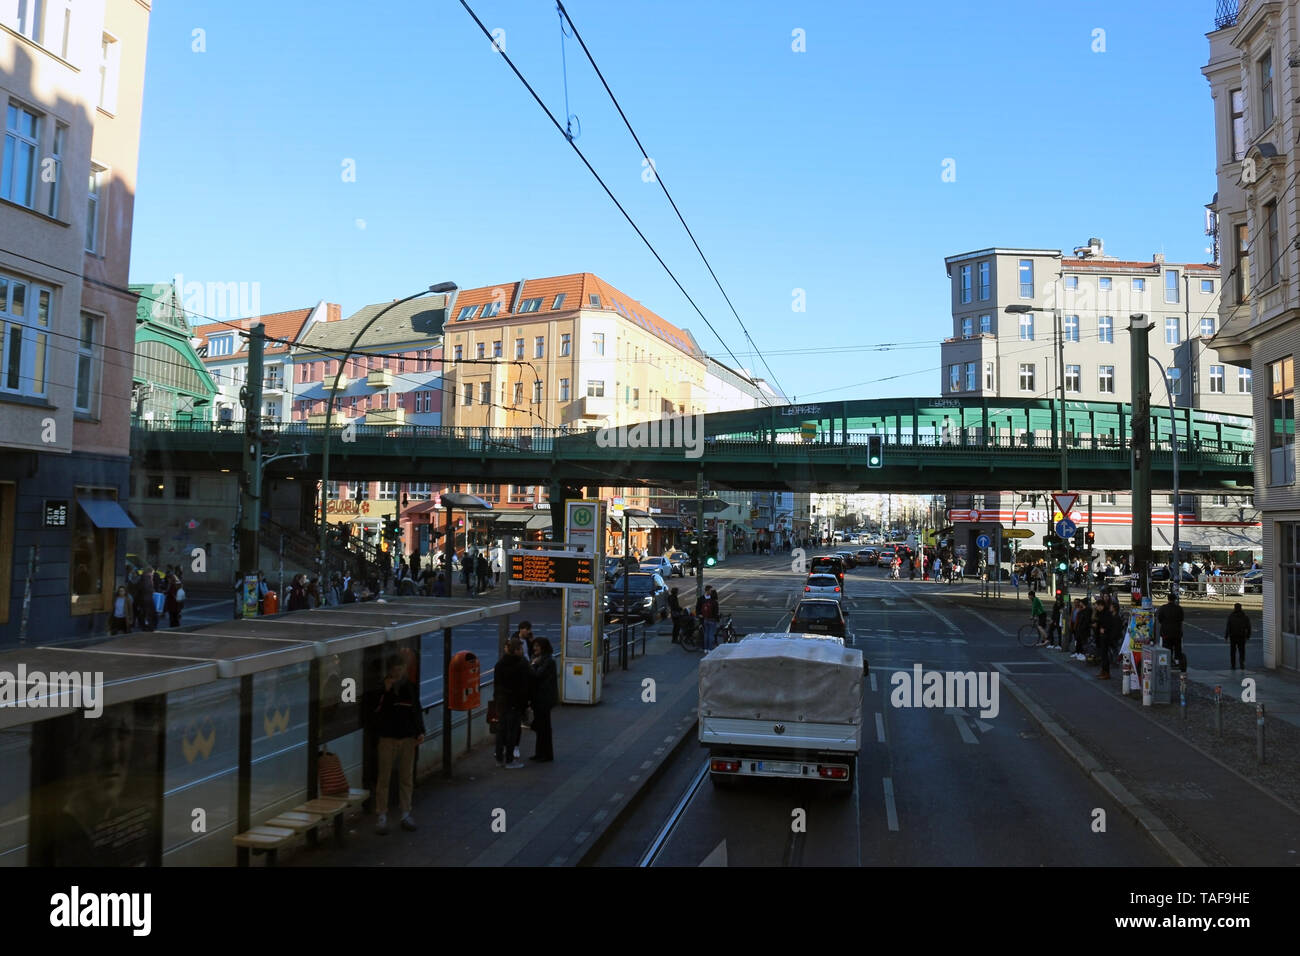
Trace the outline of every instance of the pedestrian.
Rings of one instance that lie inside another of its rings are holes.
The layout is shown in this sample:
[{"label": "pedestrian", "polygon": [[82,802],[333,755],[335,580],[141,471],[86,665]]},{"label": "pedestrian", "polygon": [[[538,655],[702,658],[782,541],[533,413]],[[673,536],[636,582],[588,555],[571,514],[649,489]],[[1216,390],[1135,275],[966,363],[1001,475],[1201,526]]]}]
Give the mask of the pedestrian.
[{"label": "pedestrian", "polygon": [[939,584],[942,572],[942,560],[936,555],[931,568],[934,582]]},{"label": "pedestrian", "polygon": [[503,546],[499,544],[493,549],[492,556],[491,567],[494,583],[494,587],[499,587],[505,563],[505,554]]},{"label": "pedestrian", "polygon": [[122,585],[117,588],[113,606],[113,612],[109,624],[109,635],[120,633],[129,633],[134,616],[133,600],[126,586]]},{"label": "pedestrian", "polygon": [[521,620],[515,632],[510,635],[511,638],[517,638],[522,642],[526,658],[531,661],[533,642],[536,640],[530,620]]},{"label": "pedestrian", "polygon": [[1244,612],[1240,603],[1236,603],[1233,610],[1228,616],[1225,634],[1225,640],[1230,641],[1230,669],[1236,669],[1238,658],[1243,671],[1245,667],[1245,642],[1249,639],[1251,632],[1251,623],[1248,615]]},{"label": "pedestrian", "polygon": [[669,610],[673,623],[673,629],[671,643],[678,643],[683,622],[684,611],[680,603],[678,587],[671,588],[668,600]]},{"label": "pedestrian", "polygon": [[473,576],[473,558],[471,553],[467,549],[461,562],[461,576],[468,596],[474,595],[472,578]]},{"label": "pedestrian", "polygon": [[335,607],[341,605],[342,591],[342,584],[341,577],[338,572],[332,572],[329,583],[324,596],[325,605],[329,607]]},{"label": "pedestrian", "polygon": [[439,572],[433,582],[431,590],[431,596],[442,597],[448,596],[446,580],[443,573]]},{"label": "pedestrian", "polygon": [[1058,592],[1053,606],[1049,623],[1048,638],[1049,642],[1048,646],[1053,649],[1057,649],[1061,646],[1064,629],[1065,616],[1068,612],[1064,595]]},{"label": "pedestrian", "polygon": [[696,606],[696,616],[701,622],[703,630],[703,645],[705,652],[715,646],[716,634],[720,619],[720,612],[718,599],[715,589],[711,586],[706,586],[704,594],[698,600]]},{"label": "pedestrian", "polygon": [[536,736],[535,754],[529,759],[540,762],[550,762],[554,760],[551,718],[550,713],[558,701],[557,669],[553,656],[553,649],[548,639],[541,637],[536,638],[532,664],[531,702],[533,713],[532,728]]},{"label": "pedestrian", "polygon": [[1047,634],[1047,614],[1035,590],[1031,589],[1029,593],[1031,604],[1031,614],[1041,639],[1035,646],[1044,646],[1048,645]]},{"label": "pedestrian", "polygon": [[522,641],[517,637],[511,637],[506,642],[505,654],[497,662],[494,669],[495,697],[498,709],[498,727],[495,743],[495,757],[498,766],[507,769],[522,769],[525,764],[513,758],[513,753],[519,742],[522,714],[528,703],[531,671],[524,658]]},{"label": "pedestrian", "polygon": [[169,614],[169,626],[173,628],[179,627],[186,595],[180,579],[176,572],[171,572],[167,576],[166,594],[164,604],[164,610]]},{"label": "pedestrian", "polygon": [[489,561],[484,553],[480,552],[477,556],[476,561],[476,570],[478,581],[478,592],[482,593],[488,590],[491,573],[491,567]]},{"label": "pedestrian", "polygon": [[134,609],[137,625],[141,630],[152,631],[156,622],[156,613],[154,609],[154,584],[153,571],[152,567],[147,567],[141,573],[137,581],[134,597]]},{"label": "pedestrian", "polygon": [[393,770],[397,772],[401,829],[412,831],[417,829],[411,814],[416,748],[424,740],[425,728],[416,683],[407,680],[405,661],[395,653],[387,658],[387,677],[375,711],[378,739],[378,777],[376,787],[377,833],[385,836],[388,832],[389,787]]},{"label": "pedestrian", "polygon": [[1157,613],[1157,617],[1162,645],[1171,649],[1173,658],[1182,672],[1186,672],[1187,667],[1182,648],[1184,613],[1176,598],[1172,586],[1165,604]]},{"label": "pedestrian", "polygon": [[295,611],[307,609],[307,597],[305,581],[305,574],[295,574],[291,581],[286,603],[286,610]]}]

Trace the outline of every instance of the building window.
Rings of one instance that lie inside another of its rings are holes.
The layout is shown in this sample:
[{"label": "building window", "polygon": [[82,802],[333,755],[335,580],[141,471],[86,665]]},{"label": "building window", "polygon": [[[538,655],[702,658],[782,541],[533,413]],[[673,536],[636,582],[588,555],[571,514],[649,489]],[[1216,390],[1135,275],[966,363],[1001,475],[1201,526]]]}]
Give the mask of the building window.
[{"label": "building window", "polygon": [[570,379],[562,377],[559,381],[559,389],[558,400],[562,402],[566,402],[570,400]]},{"label": "building window", "polygon": [[1080,339],[1080,321],[1078,315],[1066,315],[1064,322],[1064,337],[1066,341],[1078,342]]},{"label": "building window", "polygon": [[1177,396],[1181,395],[1181,384],[1182,380],[1181,369],[1176,367],[1169,367],[1167,370],[1167,380],[1169,385],[1169,389],[1173,396]]},{"label": "building window", "polygon": [[476,343],[476,359],[484,359],[486,356],[486,344],[482,342]]},{"label": "building window", "polygon": [[961,321],[961,334],[963,338],[970,338],[973,334],[973,317],[964,317]]},{"label": "building window", "polygon": [[1112,277],[1099,277],[1098,284],[1099,291],[1110,291],[1112,287]]},{"label": "building window", "polygon": [[541,296],[524,300],[521,302],[516,314],[529,313],[539,311],[541,306],[542,300]]},{"label": "building window", "polygon": [[472,319],[479,306],[477,305],[466,305],[457,314],[456,322],[464,321]]},{"label": "building window", "polygon": [[1258,62],[1261,127],[1259,131],[1261,133],[1266,130],[1272,125],[1274,118],[1273,85],[1273,72],[1271,50],[1263,55]]},{"label": "building window", "polygon": [[89,413],[93,411],[96,395],[96,344],[99,337],[98,332],[99,320],[96,316],[82,312],[77,354],[77,372],[74,407],[77,412]]},{"label": "building window", "polygon": [[[75,615],[95,613],[109,609],[115,585],[116,530],[98,528],[80,505],[72,505],[71,509],[75,516],[72,523],[69,560],[71,613]],[[97,489],[76,487],[75,497],[116,501],[116,492],[110,489]],[[145,549],[156,556],[156,550]]]},{"label": "building window", "polygon": [[968,265],[960,267],[960,302],[964,304],[972,302],[972,267]]},{"label": "building window", "polygon": [[977,365],[973,362],[966,363],[966,372],[965,376],[966,382],[965,387],[967,391],[974,391],[978,389],[978,384]]},{"label": "building window", "polygon": [[503,303],[500,301],[496,301],[484,305],[479,319],[485,319],[494,317],[499,313]]},{"label": "building window", "polygon": [[513,383],[513,405],[517,406],[523,403],[523,383],[521,381]]},{"label": "building window", "polygon": [[1098,321],[1098,339],[1099,343],[1114,343],[1114,321],[1113,316],[1099,316]]},{"label": "building window", "polygon": [[1165,303],[1178,303],[1180,300],[1179,293],[1178,280],[1179,276],[1177,270],[1167,270],[1165,273]]},{"label": "building window", "polygon": [[460,362],[463,357],[463,345],[455,345],[453,349],[453,362]]},{"label": "building window", "polygon": [[62,184],[64,172],[63,157],[66,146],[68,127],[63,124],[56,124],[50,160],[51,187],[47,209],[47,214],[52,218],[58,218],[60,211],[60,200],[62,192]]},{"label": "building window", "polygon": [[1065,365],[1065,388],[1067,392],[1081,392],[1081,365]]},{"label": "building window", "polygon": [[1250,247],[1248,229],[1245,223],[1235,226],[1236,243],[1235,256],[1236,261],[1234,267],[1237,304],[1246,303],[1251,290],[1250,275]]},{"label": "building window", "polygon": [[493,343],[493,349],[492,354],[494,358],[501,358],[503,354],[503,344],[501,340],[495,340]]},{"label": "building window", "polygon": [[559,354],[563,357],[568,357],[571,353],[571,334],[567,333],[561,333],[560,351]]},{"label": "building window", "polygon": [[358,482],[353,484],[354,496],[355,500],[370,500],[370,484],[367,482]]},{"label": "building window", "polygon": [[634,409],[639,409],[639,388],[631,388],[631,404]]},{"label": "building window", "polygon": [[991,315],[989,314],[980,315],[980,334],[991,334],[992,330]]},{"label": "building window", "polygon": [[1021,363],[1019,366],[1019,386],[1021,391],[1026,391],[1031,392],[1035,391],[1035,365],[1032,363]]},{"label": "building window", "polygon": [[986,262],[979,263],[979,296],[981,301],[987,301],[990,297],[991,292],[990,281],[990,264]]},{"label": "building window", "polygon": [[995,388],[994,363],[991,361],[986,361],[984,366],[985,376],[985,384],[984,386],[986,390],[991,390]]},{"label": "building window", "polygon": [[162,475],[151,474],[147,476],[146,490],[146,497],[158,499],[165,497],[165,481]]},{"label": "building window", "polygon": [[1289,356],[1269,365],[1270,372],[1268,405],[1270,437],[1269,485],[1289,485],[1295,483],[1295,457],[1294,446],[1295,424],[1293,366],[1293,358]]},{"label": "building window", "polygon": [[386,481],[378,483],[378,499],[390,501],[397,500],[399,493],[399,482]]},{"label": "building window", "polygon": [[544,383],[540,380],[535,380],[533,384],[532,400],[533,404],[539,404],[543,401],[544,387]]},{"label": "building window", "polygon": [[1034,294],[1033,264],[1032,260],[1026,259],[1019,260],[1019,296],[1022,298],[1033,298]]},{"label": "building window", "polygon": [[1265,204],[1264,210],[1267,235],[1266,255],[1268,264],[1266,272],[1261,275],[1261,279],[1264,289],[1272,286],[1278,281],[1281,252],[1279,245],[1279,230],[1277,204],[1275,200]]},{"label": "building window", "polygon": [[1203,279],[1200,283],[1201,292],[1204,294],[1212,294],[1214,291],[1214,280],[1207,279]]},{"label": "building window", "polygon": [[474,392],[473,383],[465,383],[463,393],[463,406],[469,407],[473,405],[473,398]]},{"label": "building window", "polygon": [[594,333],[592,339],[593,350],[594,354],[602,356],[605,355],[605,333]]},{"label": "building window", "polygon": [[605,393],[605,384],[604,380],[587,380],[587,397],[604,397]]},{"label": "building window", "polygon": [[1232,153],[1234,161],[1238,161],[1244,158],[1246,149],[1246,142],[1244,122],[1245,109],[1243,92],[1240,88],[1230,91],[1230,119],[1232,142]]},{"label": "building window", "polygon": [[10,102],[7,108],[7,115],[3,159],[3,167],[0,171],[0,197],[30,209],[34,203],[40,124],[40,115]]},{"label": "building window", "polygon": [[1099,366],[1098,373],[1098,391],[1101,393],[1114,394],[1116,389],[1115,386],[1115,367],[1107,365]]},{"label": "building window", "polygon": [[1167,345],[1175,346],[1179,344],[1181,340],[1180,336],[1179,323],[1178,317],[1171,316],[1165,318],[1165,339]]},{"label": "building window", "polygon": [[46,392],[46,367],[52,297],[51,290],[0,273],[0,331],[3,335],[3,355],[0,359],[0,390],[31,396],[44,396]]},{"label": "building window", "polygon": [[561,293],[556,295],[551,308],[553,310],[557,310],[561,309],[566,297],[566,293]]},{"label": "building window", "polygon": [[545,351],[545,336],[536,336],[534,344],[534,358],[540,358],[544,357]]},{"label": "building window", "polygon": [[179,499],[191,499],[191,480],[190,476],[176,476],[173,481],[173,497]]},{"label": "building window", "polygon": [[1214,337],[1216,330],[1216,319],[1212,317],[1203,317],[1200,322],[1200,333],[1202,337],[1207,338]]},{"label": "building window", "polygon": [[484,381],[480,383],[480,404],[487,406],[491,404],[491,386],[489,381]]},{"label": "building window", "polygon": [[1238,394],[1250,394],[1252,390],[1252,370],[1247,368],[1242,368],[1238,367]]},{"label": "building window", "polygon": [[960,376],[961,366],[957,364],[953,364],[949,366],[949,390],[952,392],[960,391]]},{"label": "building window", "polygon": [[118,88],[118,79],[120,71],[120,43],[109,34],[103,34],[101,40],[99,71],[99,107],[111,113],[116,111]]},{"label": "building window", "polygon": [[1097,496],[1097,503],[1105,505],[1117,505],[1117,494],[1113,492],[1108,492],[1106,493],[1102,493]]},{"label": "building window", "polygon": [[1145,278],[1133,278],[1131,281],[1131,287],[1133,292],[1138,293],[1145,293]]},{"label": "building window", "polygon": [[1209,368],[1209,391],[1212,393],[1222,394],[1226,392],[1225,379],[1225,367],[1221,365],[1211,365]]},{"label": "building window", "polygon": [[1031,313],[1020,314],[1019,321],[1019,340],[1034,341],[1034,315]]}]

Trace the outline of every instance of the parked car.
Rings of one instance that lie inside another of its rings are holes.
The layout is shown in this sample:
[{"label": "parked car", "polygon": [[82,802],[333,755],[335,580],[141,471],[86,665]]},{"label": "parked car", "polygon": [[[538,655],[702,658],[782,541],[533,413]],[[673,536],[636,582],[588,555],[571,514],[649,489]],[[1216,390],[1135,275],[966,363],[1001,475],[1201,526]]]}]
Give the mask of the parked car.
[{"label": "parked car", "polygon": [[[617,576],[606,591],[606,613],[610,616],[622,614],[640,617],[648,623],[665,618],[668,611],[668,588],[660,574],[635,572],[624,576]],[[627,598],[624,602],[624,590],[626,576]]]},{"label": "parked car", "polygon": [[800,601],[796,606],[788,629],[788,633],[808,633],[835,637],[847,644],[852,643],[847,624],[847,616],[839,602],[822,598],[811,598]]},{"label": "parked car", "polygon": [[668,552],[665,556],[668,560],[672,568],[672,574],[683,577],[687,569],[692,567],[691,557],[688,552],[679,550]]},{"label": "parked car", "polygon": [[650,557],[644,560],[640,563],[639,570],[648,573],[656,573],[665,579],[670,578],[674,572],[672,564],[666,556],[661,556],[657,557]]},{"label": "parked car", "polygon": [[1243,576],[1243,584],[1244,588],[1247,593],[1262,593],[1263,573],[1263,569],[1254,569],[1246,572]]},{"label": "parked car", "polygon": [[813,573],[808,575],[804,587],[804,594],[808,597],[821,597],[841,601],[843,597],[843,587],[842,580],[830,573]]}]

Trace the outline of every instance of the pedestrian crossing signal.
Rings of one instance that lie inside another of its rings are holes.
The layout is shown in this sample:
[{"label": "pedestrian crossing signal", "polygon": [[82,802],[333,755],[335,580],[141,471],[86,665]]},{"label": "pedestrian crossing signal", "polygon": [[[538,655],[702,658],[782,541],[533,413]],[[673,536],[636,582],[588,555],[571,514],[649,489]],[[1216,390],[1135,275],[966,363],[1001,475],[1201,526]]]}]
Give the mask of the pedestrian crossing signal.
[{"label": "pedestrian crossing signal", "polygon": [[875,469],[883,467],[883,436],[877,435],[870,435],[868,438],[868,467]]}]

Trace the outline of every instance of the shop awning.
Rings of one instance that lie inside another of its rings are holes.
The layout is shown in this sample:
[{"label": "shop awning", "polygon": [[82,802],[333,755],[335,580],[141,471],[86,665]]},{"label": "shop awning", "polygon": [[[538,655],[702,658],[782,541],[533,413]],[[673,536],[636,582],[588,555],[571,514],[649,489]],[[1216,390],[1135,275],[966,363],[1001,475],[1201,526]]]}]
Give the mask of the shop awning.
[{"label": "shop awning", "polygon": [[[630,518],[630,527],[633,529],[647,529],[656,527],[654,519],[649,516],[635,515],[628,515],[625,517]],[[609,522],[611,529],[617,531],[621,531],[624,526],[625,516],[614,515],[610,515]]]},{"label": "shop awning", "polygon": [[508,528],[524,528],[533,516],[530,512],[516,511],[518,512],[504,512],[500,513],[494,526],[496,529],[501,530]]},{"label": "shop awning", "polygon": [[552,527],[552,520],[549,512],[546,513],[533,515],[527,522],[526,529],[531,531],[548,529]]},{"label": "shop awning", "polygon": [[[1180,529],[1179,542],[1180,552],[1185,554],[1216,551],[1246,551],[1262,553],[1262,527],[1216,527],[1194,526]],[[1152,546],[1158,550],[1172,549],[1173,528],[1158,527],[1153,534]]]},{"label": "shop awning", "polygon": [[668,529],[679,530],[683,527],[679,518],[661,515],[657,515],[652,518],[655,527],[662,529]]},{"label": "shop awning", "polygon": [[136,525],[117,502],[109,499],[77,498],[78,504],[97,528],[104,529],[129,529],[137,527]]}]

